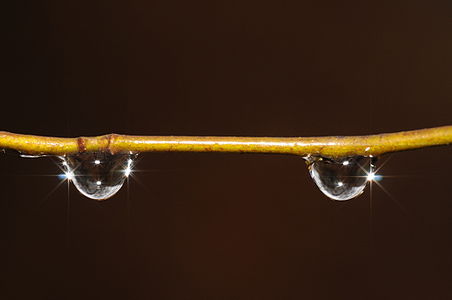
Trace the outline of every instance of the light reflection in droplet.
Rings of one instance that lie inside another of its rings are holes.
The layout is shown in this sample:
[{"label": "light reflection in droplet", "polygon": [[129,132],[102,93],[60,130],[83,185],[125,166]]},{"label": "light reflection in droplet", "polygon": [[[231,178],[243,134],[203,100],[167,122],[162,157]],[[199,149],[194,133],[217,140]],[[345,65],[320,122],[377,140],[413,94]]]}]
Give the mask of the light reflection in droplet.
[{"label": "light reflection in droplet", "polygon": [[376,176],[374,172],[369,172],[367,176],[367,180],[370,181],[376,180],[375,179]]},{"label": "light reflection in droplet", "polygon": [[124,173],[126,177],[130,176],[131,172],[132,172],[132,168],[133,160],[129,158],[127,162],[127,166],[124,171]]},{"label": "light reflection in droplet", "polygon": [[379,175],[374,172],[370,172],[369,174],[368,172],[367,179],[369,181],[380,181],[384,178],[383,177],[382,175]]},{"label": "light reflection in droplet", "polygon": [[71,171],[67,171],[67,172],[58,175],[58,178],[62,180],[72,180],[74,176],[72,172]]}]

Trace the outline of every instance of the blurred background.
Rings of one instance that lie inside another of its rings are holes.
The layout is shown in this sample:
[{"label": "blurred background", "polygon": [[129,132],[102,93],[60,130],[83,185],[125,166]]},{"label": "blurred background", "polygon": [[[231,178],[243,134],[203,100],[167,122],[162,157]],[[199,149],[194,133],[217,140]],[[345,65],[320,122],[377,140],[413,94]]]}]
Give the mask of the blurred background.
[{"label": "blurred background", "polygon": [[[1,107],[0,130],[50,136],[73,136],[106,134],[288,136],[353,135],[388,132],[452,124],[451,109],[452,30],[450,1],[242,1],[10,1],[1,5]],[[301,157],[277,155],[166,153],[141,154],[133,177],[115,197],[103,202],[86,199],[56,176],[62,172],[53,158],[26,159],[10,154],[0,155],[0,299],[448,299],[452,298],[452,198],[450,190],[451,147],[439,147],[384,156],[380,160],[383,190],[375,186],[356,199],[339,203],[326,198],[312,182]]]}]

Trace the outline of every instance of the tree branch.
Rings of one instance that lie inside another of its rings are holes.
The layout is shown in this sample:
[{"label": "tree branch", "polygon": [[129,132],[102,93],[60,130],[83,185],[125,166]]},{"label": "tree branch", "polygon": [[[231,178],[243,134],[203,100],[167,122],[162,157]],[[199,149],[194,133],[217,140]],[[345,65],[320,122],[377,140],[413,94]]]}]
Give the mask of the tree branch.
[{"label": "tree branch", "polygon": [[338,157],[358,155],[367,156],[375,156],[387,153],[448,144],[452,144],[452,125],[434,128],[383,134],[360,136],[301,137],[297,138],[287,137],[226,137],[172,136],[139,136],[111,134],[95,137],[63,138],[16,134],[7,132],[0,132],[0,148],[13,149],[25,154],[36,155],[60,155],[90,151],[107,151],[114,153],[131,151],[132,152],[229,152],[252,153],[268,153],[291,154],[304,156],[309,155],[319,155],[329,157]]}]

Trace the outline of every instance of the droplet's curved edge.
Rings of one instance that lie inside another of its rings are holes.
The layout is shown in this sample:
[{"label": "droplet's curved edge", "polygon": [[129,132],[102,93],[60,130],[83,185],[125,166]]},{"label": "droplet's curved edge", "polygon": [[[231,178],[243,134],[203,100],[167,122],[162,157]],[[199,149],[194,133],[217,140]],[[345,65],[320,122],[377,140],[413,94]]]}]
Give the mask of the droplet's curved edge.
[{"label": "droplet's curved edge", "polygon": [[83,189],[77,182],[78,181],[71,180],[71,181],[74,185],[79,193],[88,198],[91,199],[98,201],[103,201],[107,200],[111,198],[117,194],[124,184],[125,179],[124,177],[124,181],[121,184],[114,187],[108,192],[108,196],[104,197],[98,197],[94,196],[97,194],[92,194],[86,193]]}]

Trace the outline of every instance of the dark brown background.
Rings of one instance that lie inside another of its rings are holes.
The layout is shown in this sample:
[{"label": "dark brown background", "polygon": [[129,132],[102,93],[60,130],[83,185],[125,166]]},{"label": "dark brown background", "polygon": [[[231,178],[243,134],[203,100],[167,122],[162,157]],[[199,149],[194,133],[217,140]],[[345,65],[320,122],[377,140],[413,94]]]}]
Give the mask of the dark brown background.
[{"label": "dark brown background", "polygon": [[[451,1],[356,1],[352,2],[298,1],[141,1],[57,1],[48,3],[41,1],[4,1],[1,11],[1,130],[56,136],[95,135],[109,133],[176,135],[316,136],[378,133],[451,124]],[[451,148],[442,147],[395,154],[380,172],[389,176],[381,182],[392,197],[375,187],[371,204],[369,189],[362,197],[346,202],[333,202],[320,193],[309,177],[302,158],[274,155],[207,154],[141,154],[135,179],[114,198],[101,203],[81,197],[71,186],[68,210],[67,185],[57,186],[59,169],[51,158],[25,159],[10,155],[0,156],[0,299],[451,299],[452,243]]]}]

